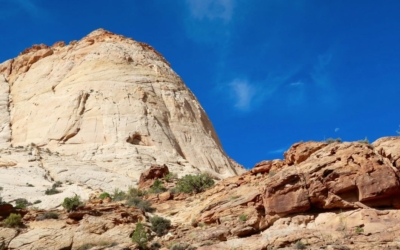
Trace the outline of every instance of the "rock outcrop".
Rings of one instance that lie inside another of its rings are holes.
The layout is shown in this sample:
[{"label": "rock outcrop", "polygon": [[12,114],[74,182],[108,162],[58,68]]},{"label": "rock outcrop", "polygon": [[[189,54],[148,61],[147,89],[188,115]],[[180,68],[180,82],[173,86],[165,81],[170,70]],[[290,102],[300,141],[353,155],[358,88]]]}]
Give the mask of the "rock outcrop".
[{"label": "rock outcrop", "polygon": [[[155,211],[145,213],[132,207],[108,200],[94,200],[86,206],[68,214],[61,212],[58,220],[51,223],[32,221],[45,211],[19,211],[23,216],[26,227],[17,232],[13,229],[0,228],[0,243],[12,249],[32,249],[36,246],[58,249],[77,249],[85,244],[96,246],[97,242],[103,239],[109,243],[116,240],[121,245],[107,246],[98,249],[137,249],[136,245],[130,242],[129,236],[134,230],[137,221],[141,221],[147,230],[149,242],[148,246],[158,243],[165,249],[177,246],[172,248],[209,250],[225,249],[252,250],[277,249],[400,249],[400,215],[398,198],[400,194],[399,173],[397,162],[399,153],[400,137],[382,138],[371,144],[356,142],[331,143],[317,142],[309,142],[294,144],[285,154],[285,159],[259,162],[252,170],[240,175],[224,179],[205,192],[194,195],[173,192],[171,188],[176,183],[163,181],[163,185],[170,190],[160,194],[144,194],[141,198],[151,202]],[[150,218],[155,215],[171,220],[171,226],[165,235],[159,236],[151,231]],[[142,174],[143,183],[162,177],[170,170],[164,166],[153,166]]]},{"label": "rock outcrop", "polygon": [[[180,176],[191,173],[209,172],[220,179],[242,173],[244,169],[228,157],[223,150],[217,135],[205,112],[195,97],[161,54],[148,45],[104,30],[98,29],[79,41],[74,41],[67,45],[61,41],[52,46],[36,45],[24,51],[17,57],[0,64],[0,148],[5,149],[0,154],[15,162],[15,169],[25,168],[31,166],[23,162],[34,162],[47,173],[49,180],[82,184],[90,188],[110,191],[116,188],[125,189],[129,186],[137,184],[140,173],[150,166],[166,164],[170,170]],[[20,192],[14,182],[4,181],[3,185],[6,198],[13,192]],[[11,170],[0,167],[0,176],[8,175]],[[25,150],[26,154],[18,153],[16,148]]]}]

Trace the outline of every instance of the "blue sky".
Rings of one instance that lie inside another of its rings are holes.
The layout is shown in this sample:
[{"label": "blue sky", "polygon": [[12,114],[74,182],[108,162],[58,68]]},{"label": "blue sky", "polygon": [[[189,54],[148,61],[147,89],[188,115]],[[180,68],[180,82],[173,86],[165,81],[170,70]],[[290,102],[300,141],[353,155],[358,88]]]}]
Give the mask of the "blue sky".
[{"label": "blue sky", "polygon": [[331,137],[349,141],[367,138],[371,141],[383,136],[395,135],[400,125],[399,109],[400,83],[400,1],[388,0],[379,2],[374,0],[333,1],[319,0],[123,0],[110,1],[100,0],[77,1],[31,0],[0,0],[0,30],[2,35],[0,41],[0,62],[15,57],[24,49],[36,43],[52,44],[57,41],[77,40],[99,27],[149,44],[165,56],[175,70],[197,97],[208,114],[228,155],[249,169],[261,160],[280,158],[290,145],[298,141],[321,140]]}]

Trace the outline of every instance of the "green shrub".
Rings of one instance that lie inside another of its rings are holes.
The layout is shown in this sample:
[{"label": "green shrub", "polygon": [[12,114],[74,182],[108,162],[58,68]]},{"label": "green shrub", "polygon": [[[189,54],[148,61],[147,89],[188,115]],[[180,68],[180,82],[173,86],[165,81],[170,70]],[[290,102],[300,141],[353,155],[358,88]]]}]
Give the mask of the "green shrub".
[{"label": "green shrub", "polygon": [[57,213],[53,212],[46,212],[40,215],[35,219],[38,221],[40,221],[48,219],[58,219],[59,217]]},{"label": "green shrub", "polygon": [[51,186],[54,188],[54,189],[58,187],[61,187],[62,186],[62,182],[58,181],[56,182]]},{"label": "green shrub", "polygon": [[191,175],[187,175],[182,178],[178,180],[177,185],[176,187],[179,192],[188,193],[198,193],[206,190],[214,185],[214,181],[208,174],[202,173],[204,174],[196,175],[197,176]]},{"label": "green shrub", "polygon": [[335,138],[337,139],[329,138],[324,141],[329,144],[336,142],[340,142],[339,143],[341,142],[341,138]]},{"label": "green shrub", "polygon": [[37,200],[32,203],[34,204],[38,204],[42,202],[41,200]]},{"label": "green shrub", "polygon": [[168,174],[164,176],[164,180],[168,182],[172,182],[173,180],[177,179],[177,175],[171,172],[169,173]]},{"label": "green shrub", "polygon": [[135,230],[132,236],[132,241],[138,245],[140,249],[146,249],[148,240],[148,237],[144,227],[142,223],[141,222],[137,222]]},{"label": "green shrub", "polygon": [[52,195],[60,193],[62,191],[60,191],[54,187],[54,184],[53,187],[49,189],[46,189],[45,194],[48,195]]},{"label": "green shrub", "polygon": [[171,225],[171,221],[162,217],[156,216],[155,216],[151,218],[150,221],[152,225],[151,229],[160,237],[166,233],[170,227]]},{"label": "green shrub", "polygon": [[360,234],[364,232],[364,231],[363,227],[359,226],[358,225],[355,229],[355,233],[358,234]]},{"label": "green shrub", "polygon": [[22,215],[18,214],[11,213],[3,222],[3,226],[6,227],[17,227],[21,225],[21,216]]},{"label": "green shrub", "polygon": [[239,219],[242,221],[246,221],[247,219],[247,215],[241,214],[240,216],[239,214]]},{"label": "green shrub", "polygon": [[75,210],[80,206],[83,204],[80,200],[79,196],[75,195],[75,196],[71,198],[67,197],[64,200],[62,204],[63,207],[69,212]]},{"label": "green shrub", "polygon": [[298,240],[295,244],[295,249],[306,249],[306,247],[304,243],[303,244],[301,240]]},{"label": "green shrub", "polygon": [[16,204],[15,208],[19,209],[23,209],[27,207],[29,205],[31,205],[31,203],[29,203],[26,199],[22,198],[19,198],[15,200]]},{"label": "green shrub", "polygon": [[145,194],[146,196],[146,191],[141,190],[130,186],[128,189],[127,194],[127,198],[140,197],[144,196]]},{"label": "green shrub", "polygon": [[99,195],[99,199],[104,199],[108,197],[112,198],[111,197],[110,194],[106,192],[104,192]]},{"label": "green shrub", "polygon": [[139,197],[134,197],[127,200],[125,204],[129,206],[133,206],[147,212],[151,212],[154,211],[154,208],[151,207],[151,203],[149,201],[143,200]]},{"label": "green shrub", "polygon": [[159,194],[157,193],[161,193],[167,190],[163,185],[162,181],[158,179],[157,180],[156,179],[150,189],[152,193]]},{"label": "green shrub", "polygon": [[121,201],[126,199],[126,193],[122,191],[117,188],[115,189],[114,190],[112,197],[113,201]]},{"label": "green shrub", "polygon": [[33,187],[35,186],[29,183],[26,183],[26,186],[29,187]]}]

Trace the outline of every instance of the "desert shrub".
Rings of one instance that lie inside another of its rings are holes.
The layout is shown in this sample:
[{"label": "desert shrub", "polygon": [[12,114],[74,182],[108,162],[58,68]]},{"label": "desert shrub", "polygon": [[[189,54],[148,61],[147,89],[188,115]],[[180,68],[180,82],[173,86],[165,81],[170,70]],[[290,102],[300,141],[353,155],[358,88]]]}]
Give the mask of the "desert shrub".
[{"label": "desert shrub", "polygon": [[29,203],[26,199],[22,198],[19,198],[15,200],[16,205],[15,208],[19,209],[23,209],[27,207],[29,205],[31,205],[31,203]]},{"label": "desert shrub", "polygon": [[177,175],[171,172],[169,173],[168,174],[164,176],[164,180],[168,182],[172,182],[173,180],[177,179]]},{"label": "desert shrub", "polygon": [[56,182],[51,186],[54,188],[61,187],[62,186],[62,182],[58,181]]},{"label": "desert shrub", "polygon": [[122,191],[117,188],[115,189],[114,190],[112,197],[113,201],[121,201],[125,199],[126,199],[126,193]]},{"label": "desert shrub", "polygon": [[37,217],[36,220],[39,221],[49,219],[58,219],[59,217],[57,213],[53,212],[46,212],[42,214]]},{"label": "desert shrub", "polygon": [[366,144],[370,144],[368,139],[366,136],[364,140],[359,140],[356,142]]},{"label": "desert shrub", "polygon": [[155,216],[150,219],[150,221],[152,226],[151,229],[160,237],[166,233],[167,232],[171,225],[171,221],[162,217],[156,216]]},{"label": "desert shrub", "polygon": [[364,231],[363,227],[359,226],[358,225],[355,229],[355,233],[358,234],[360,234],[364,232]]},{"label": "desert shrub", "polygon": [[62,191],[59,191],[56,187],[54,183],[52,187],[53,188],[46,189],[45,194],[48,195],[52,195],[60,193]]},{"label": "desert shrub", "polygon": [[295,243],[295,246],[294,244],[295,249],[306,249],[306,247],[304,243],[301,242],[303,241],[299,240]]},{"label": "desert shrub", "polygon": [[26,186],[29,187],[33,187],[35,186],[29,183],[26,183]]},{"label": "desert shrub", "polygon": [[104,192],[99,195],[99,199],[104,199],[108,197],[112,198],[111,197],[110,194],[106,192]]},{"label": "desert shrub", "polygon": [[324,141],[329,144],[331,143],[338,142],[340,143],[341,142],[341,138],[335,138],[337,139],[329,138]]},{"label": "desert shrub", "polygon": [[80,206],[83,204],[80,200],[79,196],[75,195],[74,197],[70,198],[71,197],[66,197],[63,202],[62,205],[68,212],[75,210]]},{"label": "desert shrub", "polygon": [[96,246],[95,244],[91,243],[86,243],[82,245],[76,250],[88,250]]},{"label": "desert shrub", "polygon": [[162,181],[158,179],[157,180],[156,179],[150,189],[151,191],[151,193],[156,193],[154,194],[161,193],[167,190],[163,185]]},{"label": "desert shrub", "polygon": [[141,222],[137,222],[135,230],[132,236],[132,241],[138,245],[140,249],[146,249],[148,238],[147,234],[143,225]]},{"label": "desert shrub", "polygon": [[127,198],[140,197],[144,196],[145,194],[146,196],[146,191],[141,190],[130,186],[128,189],[127,194]]},{"label": "desert shrub", "polygon": [[169,249],[172,250],[193,250],[197,248],[191,246],[190,244],[186,243],[179,243],[172,245],[173,246]]},{"label": "desert shrub", "polygon": [[239,220],[244,221],[248,220],[247,219],[247,216],[243,214],[239,215]]},{"label": "desert shrub", "polygon": [[174,194],[179,192],[175,186],[174,188],[172,188],[168,191],[172,194]]},{"label": "desert shrub", "polygon": [[151,212],[154,211],[154,208],[151,207],[151,203],[148,201],[143,200],[139,197],[134,197],[127,200],[125,204],[129,206],[133,206],[147,212]]},{"label": "desert shrub", "polygon": [[159,250],[157,249],[161,248],[161,244],[157,242],[155,242],[151,244],[150,249],[151,250]]},{"label": "desert shrub", "polygon": [[37,200],[32,203],[34,204],[38,204],[42,202],[41,200]]},{"label": "desert shrub", "polygon": [[187,175],[182,178],[178,180],[177,185],[176,187],[179,192],[188,193],[198,193],[206,190],[214,185],[214,181],[208,174],[202,173],[204,174],[196,175],[197,176],[191,175]]},{"label": "desert shrub", "polygon": [[8,227],[17,227],[21,225],[21,216],[22,215],[18,214],[11,213],[3,222],[3,226]]}]

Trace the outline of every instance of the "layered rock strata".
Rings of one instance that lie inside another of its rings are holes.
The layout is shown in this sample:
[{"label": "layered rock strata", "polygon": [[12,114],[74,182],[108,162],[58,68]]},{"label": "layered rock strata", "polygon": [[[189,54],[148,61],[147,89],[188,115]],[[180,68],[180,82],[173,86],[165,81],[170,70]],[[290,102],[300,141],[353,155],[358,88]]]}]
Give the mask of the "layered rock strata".
[{"label": "layered rock strata", "polygon": [[[165,164],[174,172],[180,175],[191,173],[209,172],[220,179],[244,172],[242,167],[227,157],[212,125],[205,112],[193,94],[173,70],[163,56],[146,44],[101,29],[93,32],[79,41],[74,41],[67,45],[61,41],[52,46],[36,45],[24,51],[17,57],[0,64],[0,148],[7,149],[12,154],[7,157],[16,162],[16,168],[27,166],[21,163],[30,158],[31,151],[26,151],[24,158],[12,156],[16,148],[26,148],[30,145],[36,146],[38,153],[37,163],[51,176],[51,180],[84,184],[95,189],[111,190],[115,188],[126,188],[137,183],[140,173],[150,165]],[[6,197],[15,185],[7,181],[3,184]],[[0,168],[0,175],[5,176],[7,170]]]}]

